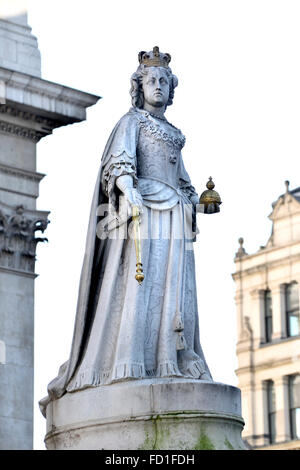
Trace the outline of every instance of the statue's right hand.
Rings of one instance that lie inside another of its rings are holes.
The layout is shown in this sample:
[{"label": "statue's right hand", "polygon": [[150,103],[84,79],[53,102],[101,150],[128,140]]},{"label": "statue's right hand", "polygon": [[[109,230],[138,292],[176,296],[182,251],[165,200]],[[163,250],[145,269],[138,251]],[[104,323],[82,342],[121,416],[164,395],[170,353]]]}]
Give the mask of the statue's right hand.
[{"label": "statue's right hand", "polygon": [[133,206],[137,206],[139,210],[139,212],[142,212],[143,202],[142,196],[141,195],[138,191],[133,185],[133,180],[132,176],[128,175],[123,175],[119,177],[118,177],[116,181],[116,184],[118,188],[122,191],[125,197],[128,201],[132,209]]},{"label": "statue's right hand", "polygon": [[137,206],[141,214],[143,211],[143,200],[141,195],[136,188],[127,188],[124,192],[124,194],[126,198],[130,204],[131,208],[134,206]]}]

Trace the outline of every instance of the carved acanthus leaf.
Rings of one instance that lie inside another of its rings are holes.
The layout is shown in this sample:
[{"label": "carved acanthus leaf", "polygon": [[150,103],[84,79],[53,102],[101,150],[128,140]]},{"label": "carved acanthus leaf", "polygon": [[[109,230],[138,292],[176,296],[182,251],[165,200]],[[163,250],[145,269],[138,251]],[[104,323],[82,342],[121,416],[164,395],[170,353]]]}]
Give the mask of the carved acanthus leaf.
[{"label": "carved acanthus leaf", "polygon": [[35,237],[35,233],[38,231],[44,232],[49,222],[48,218],[34,217],[27,214],[23,206],[16,206],[13,213],[7,213],[3,210],[0,210],[0,266],[16,269],[19,269],[23,271],[34,272],[36,250],[36,246],[38,242],[48,241],[47,238],[39,237]]}]

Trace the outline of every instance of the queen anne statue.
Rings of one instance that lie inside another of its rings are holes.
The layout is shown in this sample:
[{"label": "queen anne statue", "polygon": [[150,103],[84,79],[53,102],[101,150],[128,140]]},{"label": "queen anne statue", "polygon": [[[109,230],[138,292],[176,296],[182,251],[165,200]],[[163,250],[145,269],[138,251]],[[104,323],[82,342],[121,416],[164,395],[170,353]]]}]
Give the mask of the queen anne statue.
[{"label": "queen anne statue", "polygon": [[[163,54],[155,46],[151,52],[139,52],[139,66],[131,78],[131,91],[132,107],[117,123],[110,136],[103,154],[92,203],[79,291],[76,319],[70,358],[60,369],[58,376],[48,385],[48,396],[39,402],[43,411],[49,402],[67,393],[122,381],[172,377],[213,381],[200,345],[193,245],[196,231],[196,215],[199,199],[183,163],[181,151],[185,143],[185,137],[164,115],[167,107],[173,103],[174,90],[178,83],[169,66],[171,58],[169,54]],[[144,280],[139,283],[135,280],[136,264],[136,241],[131,234],[133,209],[139,213],[140,250]]]}]

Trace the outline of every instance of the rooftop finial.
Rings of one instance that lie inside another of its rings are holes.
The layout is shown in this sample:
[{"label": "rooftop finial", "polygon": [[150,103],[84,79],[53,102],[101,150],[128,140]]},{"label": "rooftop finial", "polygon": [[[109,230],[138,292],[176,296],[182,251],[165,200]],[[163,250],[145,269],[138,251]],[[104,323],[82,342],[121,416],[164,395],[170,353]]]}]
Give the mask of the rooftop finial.
[{"label": "rooftop finial", "polygon": [[239,244],[240,245],[238,250],[236,254],[236,258],[240,258],[247,254],[243,246],[244,240],[241,236],[238,240]]},{"label": "rooftop finial", "polygon": [[286,193],[289,193],[289,187],[290,183],[287,179],[285,182],[286,189]]}]

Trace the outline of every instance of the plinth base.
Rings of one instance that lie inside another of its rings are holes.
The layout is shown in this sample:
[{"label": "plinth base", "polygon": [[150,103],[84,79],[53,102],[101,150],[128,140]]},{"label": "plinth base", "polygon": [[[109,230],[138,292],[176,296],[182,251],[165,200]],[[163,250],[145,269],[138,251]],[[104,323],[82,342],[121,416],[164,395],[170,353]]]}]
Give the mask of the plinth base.
[{"label": "plinth base", "polygon": [[97,450],[137,450],[142,449],[155,450],[238,450],[245,449],[241,436],[244,422],[241,416],[241,405],[240,392],[238,388],[220,383],[196,380],[187,380],[175,379],[136,380],[91,388],[67,394],[47,405],[47,433],[45,439],[47,449],[52,450],[74,449]]}]

